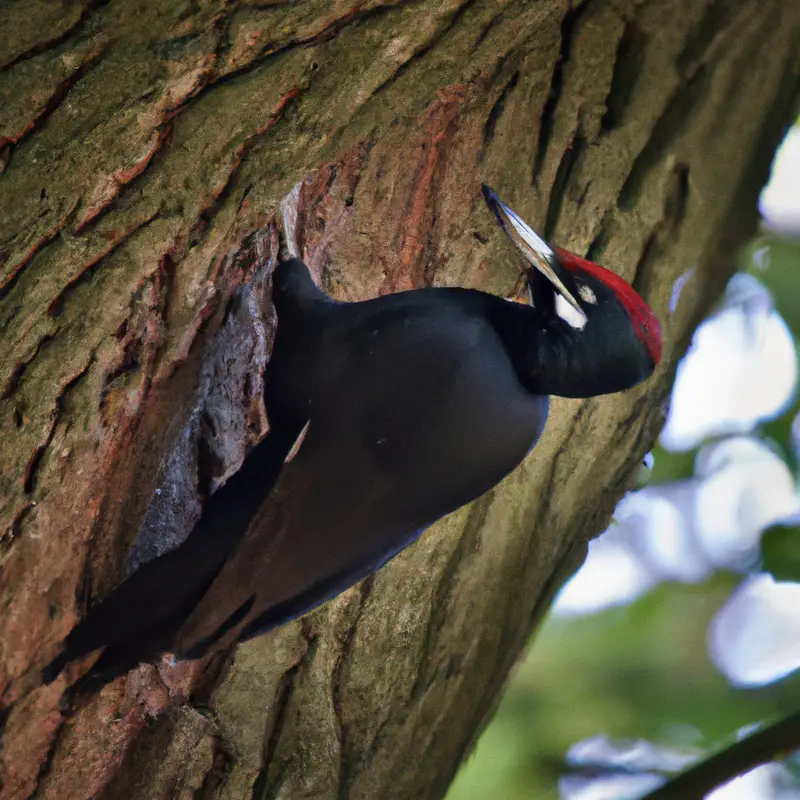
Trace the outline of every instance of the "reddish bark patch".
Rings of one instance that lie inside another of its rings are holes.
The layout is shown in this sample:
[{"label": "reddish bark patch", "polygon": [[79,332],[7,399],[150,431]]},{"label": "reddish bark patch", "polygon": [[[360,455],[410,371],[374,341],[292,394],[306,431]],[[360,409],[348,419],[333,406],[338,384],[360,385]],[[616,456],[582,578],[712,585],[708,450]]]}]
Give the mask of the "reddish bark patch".
[{"label": "reddish bark patch", "polygon": [[355,213],[353,206],[354,198],[371,147],[365,143],[359,143],[350,149],[339,161],[322,166],[308,177],[301,185],[298,201],[296,234],[297,242],[310,269],[316,280],[320,281],[324,269],[328,267],[332,259],[332,245],[334,241],[345,240],[353,234]]},{"label": "reddish bark patch", "polygon": [[437,171],[443,166],[449,146],[457,130],[457,115],[468,98],[468,85],[456,85],[439,90],[437,99],[430,104],[424,121],[422,133],[407,160],[413,175],[404,207],[404,222],[400,228],[397,252],[389,256],[386,267],[386,276],[380,293],[387,294],[410,289],[425,284],[424,256],[430,231],[435,215],[436,204],[435,200]]},{"label": "reddish bark patch", "polygon": [[11,711],[3,731],[3,745],[0,754],[0,785],[4,800],[29,797],[36,788],[39,764],[45,763],[62,720],[59,703],[64,686],[63,678],[30,694],[16,705]]},{"label": "reddish bark patch", "polygon": [[146,706],[131,699],[125,692],[125,679],[120,679],[104,688],[101,692],[90,699],[66,724],[60,736],[59,746],[52,763],[51,769],[40,790],[43,800],[61,800],[68,797],[74,800],[86,800],[97,796],[118,771],[136,736],[145,726],[147,718]]}]

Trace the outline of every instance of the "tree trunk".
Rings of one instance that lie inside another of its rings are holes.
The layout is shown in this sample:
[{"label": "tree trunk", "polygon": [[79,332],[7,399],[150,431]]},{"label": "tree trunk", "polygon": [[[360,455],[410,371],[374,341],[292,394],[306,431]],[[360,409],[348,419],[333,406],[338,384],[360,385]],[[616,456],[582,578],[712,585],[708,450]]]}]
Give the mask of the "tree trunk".
[{"label": "tree trunk", "polygon": [[[580,564],[586,541],[602,530],[660,429],[677,359],[736,264],[736,247],[754,230],[757,196],[798,94],[800,6],[795,0],[390,0],[282,2],[213,0],[10,0],[0,8],[0,527],[0,677],[3,798],[399,798],[440,798],[492,711],[512,666],[562,581]],[[524,465],[492,492],[438,524],[380,573],[309,616],[209,663],[143,666],[92,697],[66,720],[58,709],[66,678],[42,689],[37,675],[91,598],[100,598],[137,565],[187,536],[209,491],[234,470],[267,426],[260,392],[273,329],[268,290],[281,227],[293,228],[306,260],[332,295],[350,300],[432,283],[468,285],[509,296],[516,288],[519,267],[479,197],[484,180],[555,242],[618,269],[651,302],[665,326],[667,356],[654,378],[635,391],[588,401],[555,401],[545,436]]]}]

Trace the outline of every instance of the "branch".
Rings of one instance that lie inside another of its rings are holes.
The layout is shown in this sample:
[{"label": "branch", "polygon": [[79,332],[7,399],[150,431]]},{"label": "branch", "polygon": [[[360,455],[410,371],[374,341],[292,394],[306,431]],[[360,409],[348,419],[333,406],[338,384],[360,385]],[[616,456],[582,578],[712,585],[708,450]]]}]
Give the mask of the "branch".
[{"label": "branch", "polygon": [[644,797],[642,800],[701,800],[714,789],[760,765],[783,758],[800,748],[800,712],[796,712],[763,729],[708,758]]}]

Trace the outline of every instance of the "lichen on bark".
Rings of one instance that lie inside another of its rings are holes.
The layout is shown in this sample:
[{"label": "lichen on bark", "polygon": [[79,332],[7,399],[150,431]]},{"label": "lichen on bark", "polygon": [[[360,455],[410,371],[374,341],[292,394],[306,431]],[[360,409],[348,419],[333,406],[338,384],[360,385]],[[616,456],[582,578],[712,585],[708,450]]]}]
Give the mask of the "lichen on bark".
[{"label": "lichen on bark", "polygon": [[[790,0],[540,0],[406,0],[295,3],[152,0],[139,3],[12,0],[0,9],[0,601],[1,797],[439,798],[497,702],[506,677],[560,582],[579,562],[585,541],[600,532],[658,431],[677,360],[735,265],[735,248],[754,226],[757,193],[798,96],[800,8]],[[36,677],[89,600],[106,594],[132,566],[186,536],[206,496],[267,429],[259,391],[274,327],[267,282],[278,250],[279,201],[299,183],[297,231],[305,258],[331,294],[349,300],[420,285],[466,284],[508,296],[516,289],[518,271],[481,204],[478,186],[486,180],[554,241],[616,268],[646,296],[664,321],[667,348],[663,366],[646,386],[616,397],[556,402],[544,439],[521,468],[489,494],[443,521],[380,573],[311,615],[208,664],[140,668],[93,697],[66,722],[58,710],[64,679],[40,689]],[[674,281],[692,270],[675,312],[667,311]]]}]

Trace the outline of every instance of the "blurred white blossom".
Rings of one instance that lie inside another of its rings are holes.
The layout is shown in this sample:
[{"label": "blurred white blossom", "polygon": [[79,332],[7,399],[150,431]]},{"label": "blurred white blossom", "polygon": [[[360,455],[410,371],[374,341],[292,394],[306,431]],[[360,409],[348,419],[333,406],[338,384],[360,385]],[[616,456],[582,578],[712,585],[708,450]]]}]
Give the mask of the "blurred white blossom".
[{"label": "blurred white blossom", "polygon": [[798,192],[798,176],[800,176],[800,127],[795,127],[788,133],[779,149],[773,164],[771,179],[761,195],[760,208],[767,224],[776,229],[788,232],[800,231],[800,192]]},{"label": "blurred white blossom", "polygon": [[705,446],[698,452],[694,479],[651,486],[625,496],[615,509],[615,524],[601,537],[591,543],[586,563],[561,591],[554,610],[558,614],[585,614],[632,601],[663,580],[700,581],[719,568],[743,568],[755,563],[761,532],[775,523],[794,518],[800,513],[800,502],[792,474],[781,458],[766,443],[751,437],[734,437]]},{"label": "blurred white blossom", "polygon": [[750,432],[759,421],[777,415],[793,397],[797,379],[797,360],[793,337],[781,316],[774,310],[769,292],[752,276],[739,273],[730,281],[721,310],[702,324],[696,332],[690,349],[678,368],[668,419],[661,438],[662,445],[671,450],[689,450],[709,437],[726,434]]},{"label": "blurred white blossom", "polygon": [[709,648],[711,656],[718,668],[732,684],[745,686],[755,686],[767,684],[792,672],[800,666],[800,584],[791,582],[777,582],[770,575],[760,574],[747,579],[740,584],[713,620],[709,632]]}]

